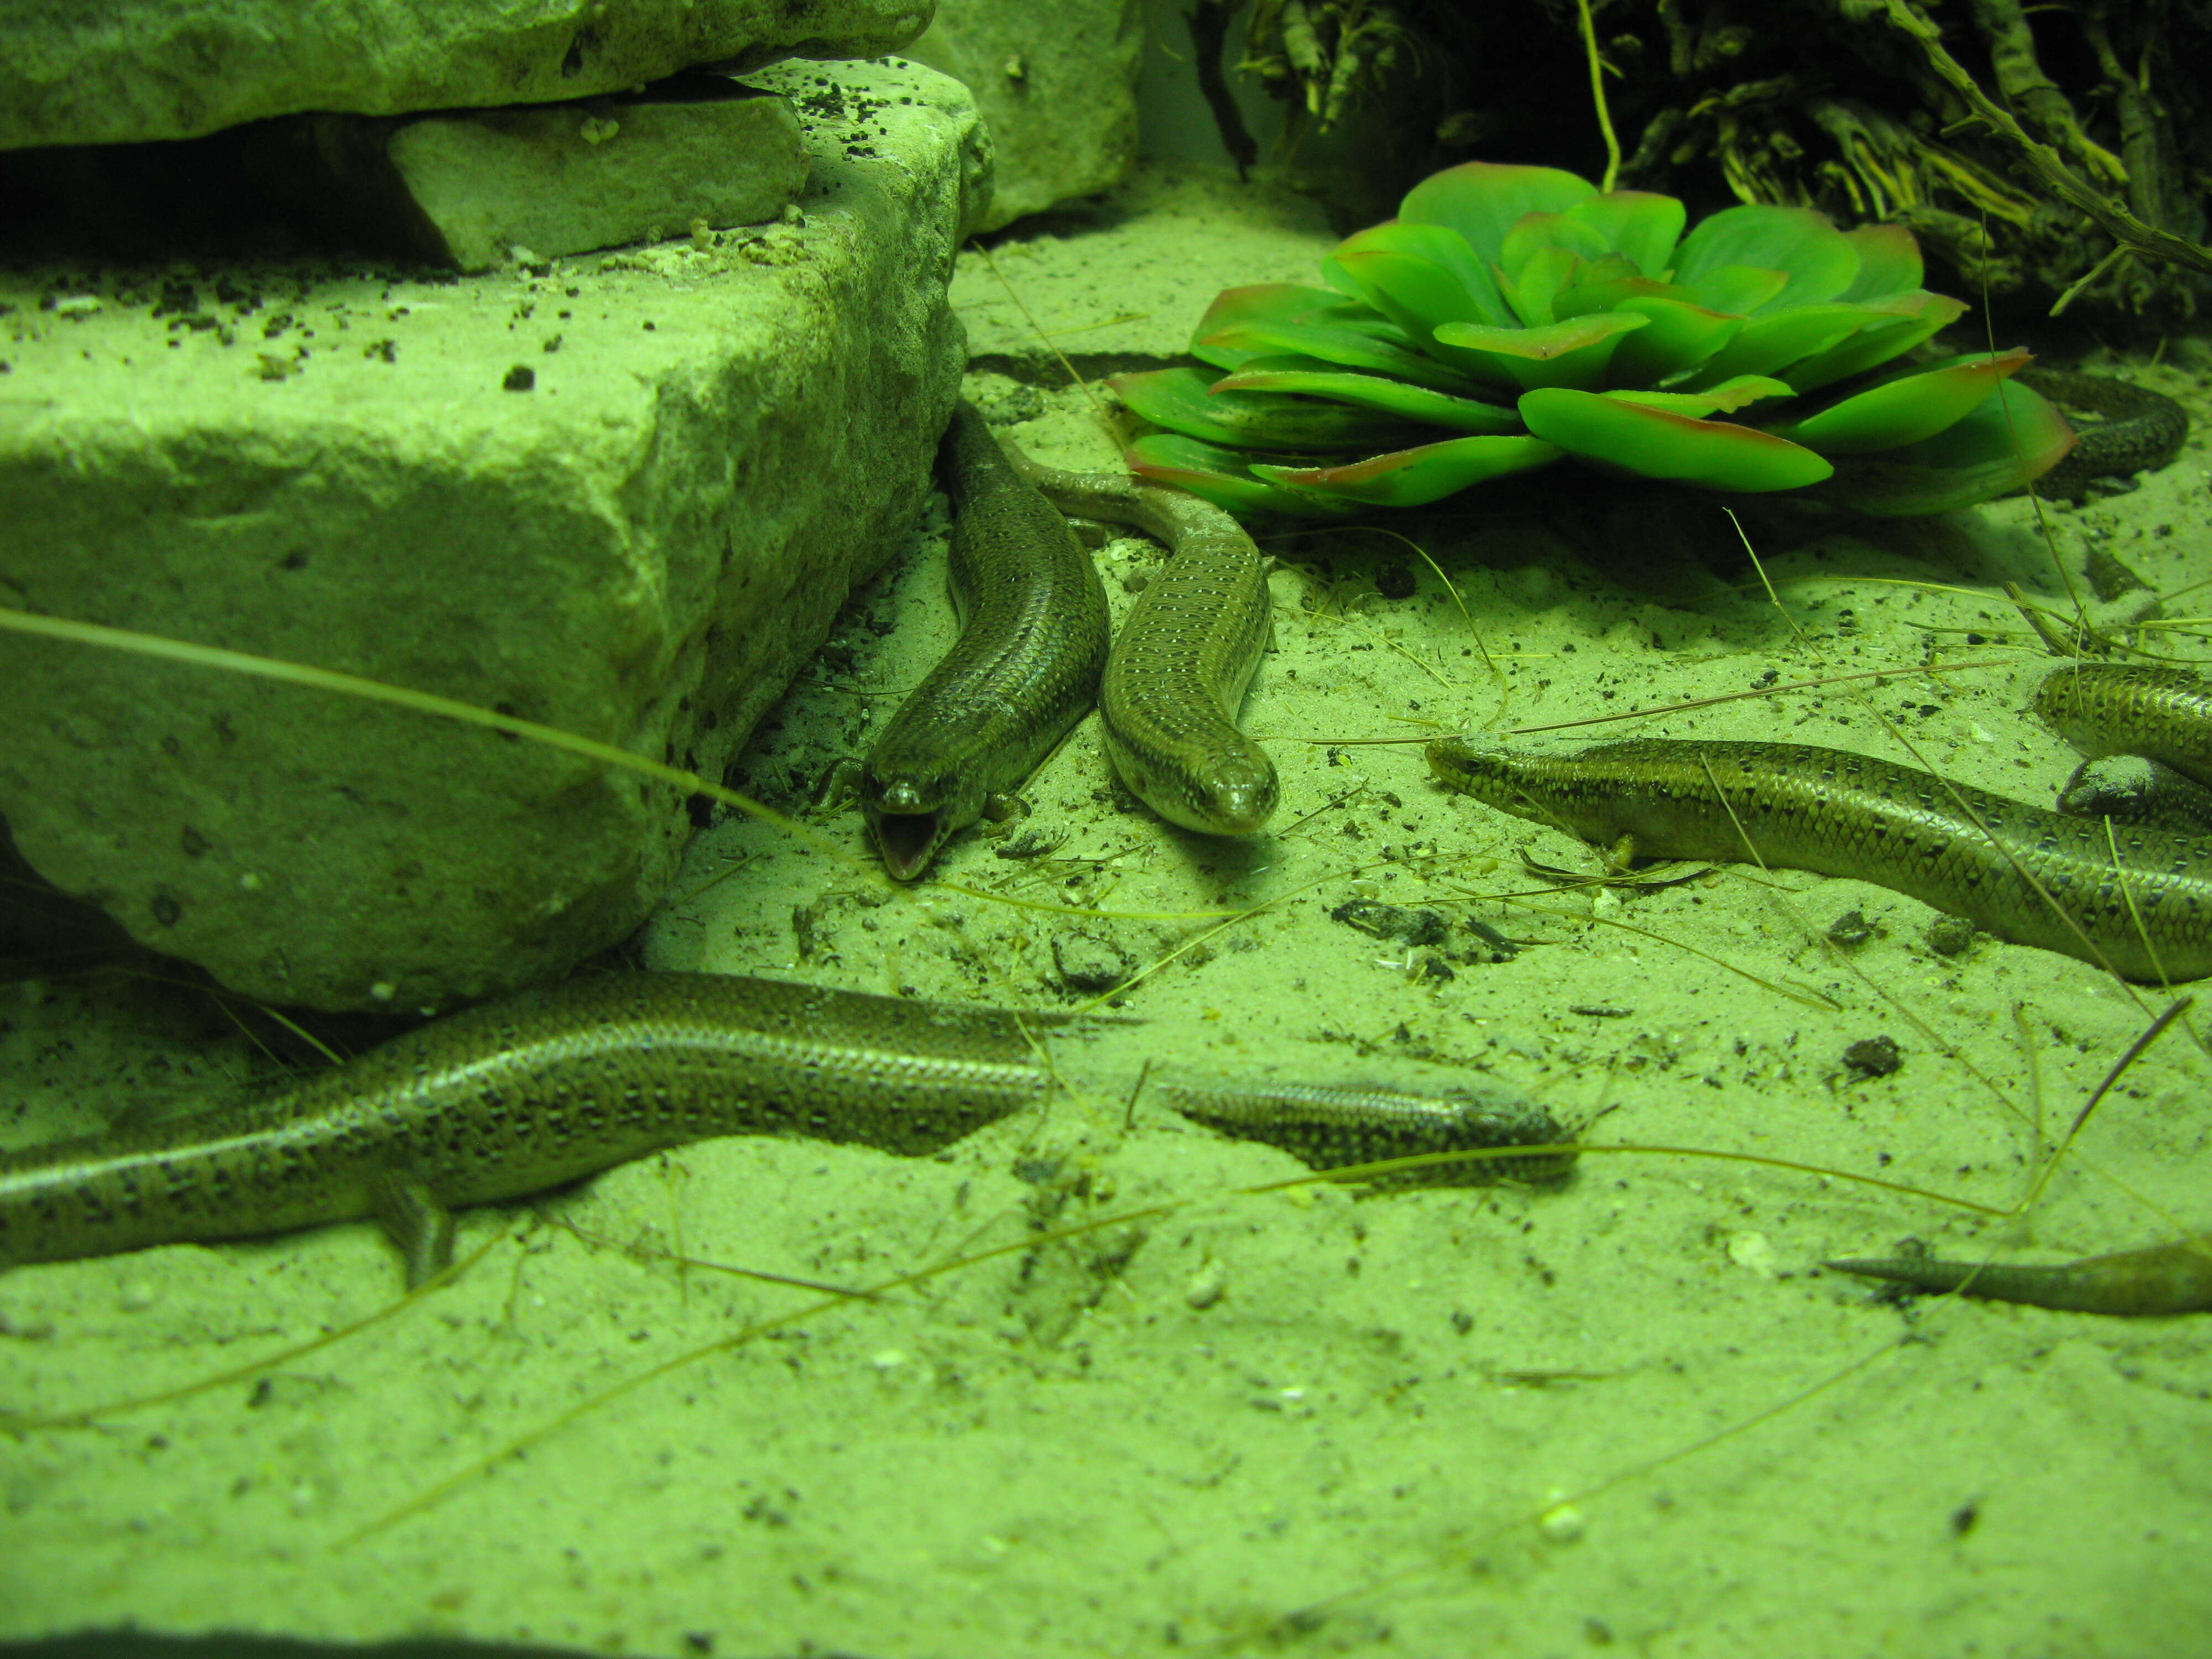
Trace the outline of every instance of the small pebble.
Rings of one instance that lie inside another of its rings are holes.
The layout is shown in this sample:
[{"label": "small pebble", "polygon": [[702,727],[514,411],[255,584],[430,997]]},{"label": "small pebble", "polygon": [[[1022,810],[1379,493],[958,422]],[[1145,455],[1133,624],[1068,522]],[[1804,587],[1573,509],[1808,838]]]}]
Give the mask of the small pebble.
[{"label": "small pebble", "polygon": [[1054,935],[1052,943],[1053,957],[1062,987],[1073,992],[1097,992],[1111,989],[1128,977],[1132,964],[1123,952],[1112,943],[1084,933],[1068,932]]},{"label": "small pebble", "polygon": [[1885,1035],[1853,1042],[1844,1051],[1843,1062],[1859,1079],[1865,1079],[1892,1075],[1902,1068],[1902,1054],[1894,1040]]},{"label": "small pebble", "polygon": [[1427,908],[1410,908],[1369,899],[1354,898],[1329,911],[1330,919],[1377,939],[1401,942],[1413,947],[1433,946],[1445,942],[1449,925],[1442,913]]},{"label": "small pebble", "polygon": [[1188,1280],[1184,1291],[1184,1301],[1193,1310],[1203,1310],[1217,1304],[1225,1293],[1226,1267],[1219,1260],[1208,1260]]},{"label": "small pebble", "polygon": [[1539,1522],[1539,1530],[1548,1542],[1563,1545],[1578,1542],[1584,1534],[1586,1524],[1583,1512],[1576,1505],[1561,1504],[1547,1511]]},{"label": "small pebble", "polygon": [[1926,940],[1929,949],[1939,957],[1950,957],[1962,954],[1972,945],[1978,932],[1973,923],[1965,918],[1946,915],[1936,918],[1927,929]]},{"label": "small pebble", "polygon": [[1856,949],[1867,944],[1875,937],[1876,930],[1859,909],[1851,909],[1837,917],[1825,931],[1829,941],[1844,949]]},{"label": "small pebble", "polygon": [[1731,1262],[1765,1278],[1773,1279],[1777,1274],[1776,1255],[1771,1245],[1763,1234],[1753,1231],[1731,1234],[1727,1245],[1727,1253]]},{"label": "small pebble", "polygon": [[1035,420],[1047,412],[1048,404],[1038,389],[1025,383],[1006,380],[996,380],[977,390],[973,400],[989,424],[997,427],[1009,426]]}]

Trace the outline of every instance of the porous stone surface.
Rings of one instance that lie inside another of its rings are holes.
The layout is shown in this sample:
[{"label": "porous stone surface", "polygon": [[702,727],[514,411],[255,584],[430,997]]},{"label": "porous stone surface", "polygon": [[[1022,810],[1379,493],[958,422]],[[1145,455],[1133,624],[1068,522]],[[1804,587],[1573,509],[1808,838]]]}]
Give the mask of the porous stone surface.
[{"label": "porous stone surface", "polygon": [[253,119],[311,111],[376,114],[555,101],[611,93],[702,64],[743,70],[787,58],[865,58],[898,50],[928,24],[931,0],[228,0],[217,6],[198,0],[0,0],[0,149],[186,138]]},{"label": "porous stone surface", "polygon": [[[988,141],[964,88],[921,66],[781,64],[748,78],[790,100],[805,122],[813,170],[793,222],[477,278],[441,279],[378,268],[276,265],[11,274],[0,285],[1,605],[339,671],[498,709],[718,778],[846,599],[904,541],[927,495],[933,447],[957,392],[963,339],[945,295],[957,230],[988,189]],[[263,1000],[337,1009],[432,1006],[543,977],[624,936],[662,891],[690,823],[677,789],[534,744],[339,695],[0,630],[0,805],[23,857],[60,889],[97,902],[138,939]]]},{"label": "porous stone surface", "polygon": [[725,75],[695,72],[656,83],[641,94],[502,110],[464,111],[411,118],[315,115],[256,130],[270,155],[263,171],[290,180],[298,204],[364,246],[388,247],[467,272],[504,264],[518,245],[541,257],[575,254],[659,237],[701,222],[717,229],[774,220],[803,188],[811,159],[799,121],[787,100],[744,89]]},{"label": "porous stone surface", "polygon": [[1110,188],[1127,176],[1136,161],[1138,137],[1136,85],[1142,46],[1143,0],[1059,0],[1046,7],[1030,0],[939,0],[935,22],[908,49],[908,54],[963,81],[975,95],[994,141],[996,171],[992,205],[979,229],[994,229],[1024,216]]}]

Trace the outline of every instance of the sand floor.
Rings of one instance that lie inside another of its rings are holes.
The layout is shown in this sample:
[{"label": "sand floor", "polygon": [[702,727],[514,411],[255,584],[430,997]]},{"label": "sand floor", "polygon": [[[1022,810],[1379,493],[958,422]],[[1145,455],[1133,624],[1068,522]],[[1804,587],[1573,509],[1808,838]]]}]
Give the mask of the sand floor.
[{"label": "sand floor", "polygon": [[[261,1375],[77,1428],[0,1440],[0,1636],[121,1621],[350,1638],[439,1632],[631,1654],[1004,1659],[1180,1652],[1922,1656],[2174,1654],[2212,1649],[2212,1319],[2123,1321],[1938,1299],[1899,1308],[1817,1265],[1921,1237],[1945,1254],[2063,1260],[2212,1226],[2206,1058],[2176,1030],[2106,1100],[2027,1219],[2008,1222],[1832,1176],[1680,1156],[1592,1155],[1565,1190],[1238,1191],[1299,1169],[1126,1097],[1140,1059],[1226,1073],[1511,1089],[1607,1142],[1755,1154],[2014,1206],[2054,1134],[2164,1001],[2058,956],[1984,939],[1948,958],[1929,948],[1928,908],[1869,884],[1733,868],[1643,892],[1553,892],[1522,860],[1592,871],[1586,848],[1436,788],[1414,741],[1441,729],[1509,732],[1774,686],[1775,694],[1567,734],[1775,738],[1909,757],[1981,787],[2047,800],[2072,760],[2021,708],[2048,664],[2002,588],[2063,604],[2063,584],[2027,502],[1891,527],[1750,522],[1779,603],[1769,599],[1717,508],[1610,500],[1565,471],[1532,507],[1404,526],[1457,588],[1390,536],[1343,529],[1273,539],[1276,639],[1245,712],[1281,768],[1285,803],[1268,834],[1231,846],[1166,829],[1118,792],[1087,722],[1031,787],[1032,817],[1004,840],[963,837],[939,873],[1023,908],[927,884],[887,899],[843,863],[739,817],[702,833],[644,961],[1006,1006],[1071,1007],[1067,976],[1184,951],[1118,999],[1141,1025],[1057,1046],[1066,1091],[929,1161],[799,1143],[722,1140],[616,1170],[545,1207],[598,1239],[848,1287],[1012,1247],[864,1304],[630,1253],[512,1210],[465,1217],[465,1276],[384,1323]],[[366,1226],[15,1271],[0,1281],[0,1407],[78,1407],[237,1367],[391,1303],[393,1259]],[[1088,374],[1170,354],[1217,287],[1310,274],[1331,238],[1304,204],[1154,170],[1099,214],[999,244],[995,258],[1039,324]],[[849,614],[758,743],[747,787],[785,808],[882,721],[951,636],[938,526]],[[52,981],[0,1009],[0,1065],[33,1082],[192,1090],[222,1066],[143,1015]],[[971,254],[955,280],[978,363],[970,392],[1042,459],[1098,465],[1113,452],[1001,287]],[[2212,577],[2205,440],[2135,494],[2046,516],[2063,568],[2099,541],[2162,591]],[[1437,912],[1446,942],[1409,951],[1331,917],[1352,898]],[[2208,414],[2202,345],[2123,368]],[[1158,550],[1115,539],[1100,556],[1117,607]],[[1845,1048],[1886,1035],[1904,1060],[1891,1076],[1853,1073]],[[1875,936],[1846,957],[1816,937],[1856,909]],[[1835,675],[1959,663],[1971,670],[1786,690]],[[704,1356],[561,1420],[612,1388],[702,1348]],[[860,851],[853,817],[822,827]]]}]

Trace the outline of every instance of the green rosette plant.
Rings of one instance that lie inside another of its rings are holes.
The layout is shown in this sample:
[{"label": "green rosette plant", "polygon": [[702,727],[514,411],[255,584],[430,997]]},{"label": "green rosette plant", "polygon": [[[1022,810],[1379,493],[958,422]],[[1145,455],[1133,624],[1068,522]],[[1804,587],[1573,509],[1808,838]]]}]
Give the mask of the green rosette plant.
[{"label": "green rosette plant", "polygon": [[1132,412],[1157,428],[1129,447],[1136,474],[1187,489],[1238,514],[1336,515],[1432,503],[1487,480],[1573,459],[1597,469],[1730,493],[1808,489],[1865,512],[1914,515],[1966,506],[2020,487],[2058,463],[2075,436],[2050,403],[2008,378],[2030,358],[2024,349],[1901,364],[1896,361],[1962,314],[1965,302],[1927,291],[1914,237],[1893,223],[1844,231],[1813,210],[1749,204],[1717,211],[1687,233],[1683,204],[1662,194],[1598,189],[1571,172],[1471,161],[1430,177],[1406,195],[1396,218],[1351,236],[1322,262],[1327,289],[1281,283],[1224,290],[1194,330],[1191,352],[1214,372],[1183,368],[1119,375],[1110,382]]}]

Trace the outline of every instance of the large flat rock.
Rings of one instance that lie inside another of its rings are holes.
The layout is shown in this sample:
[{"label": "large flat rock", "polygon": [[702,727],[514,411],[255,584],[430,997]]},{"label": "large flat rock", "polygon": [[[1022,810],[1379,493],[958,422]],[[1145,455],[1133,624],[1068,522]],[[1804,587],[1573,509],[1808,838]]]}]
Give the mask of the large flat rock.
[{"label": "large flat rock", "polygon": [[[807,125],[811,177],[788,223],[458,281],[361,267],[260,266],[9,276],[0,290],[0,489],[10,521],[0,550],[0,604],[348,672],[516,714],[718,777],[850,592],[903,542],[927,495],[933,447],[957,392],[963,341],[945,292],[957,239],[988,190],[988,144],[965,90],[930,70],[890,64],[781,64],[747,79],[789,99]],[[435,1006],[542,977],[625,935],[662,890],[690,823],[675,790],[528,744],[407,712],[211,671],[0,633],[0,805],[24,856],[57,886],[98,902],[137,937],[264,1000],[337,1008]]]},{"label": "large flat rock", "polygon": [[195,0],[0,0],[0,149],[189,138],[249,120],[310,111],[378,114],[562,100],[621,90],[700,64],[747,69],[785,58],[865,58],[898,50],[929,23],[932,0],[229,0],[218,6]]},{"label": "large flat rock", "polygon": [[1136,161],[1138,137],[1136,83],[1142,47],[1142,0],[1057,0],[1045,25],[1035,0],[939,0],[935,21],[909,48],[909,55],[961,80],[973,93],[992,134],[997,159],[993,203],[979,229],[994,229],[1020,217],[1109,189],[1126,178]]},{"label": "large flat rock", "polygon": [[692,70],[629,95],[396,118],[321,114],[257,125],[252,141],[259,180],[300,219],[320,224],[343,245],[386,250],[472,273],[505,264],[517,246],[540,256],[565,256],[653,240],[699,222],[717,229],[775,220],[804,186],[811,155],[789,100],[751,91],[723,74]]}]

